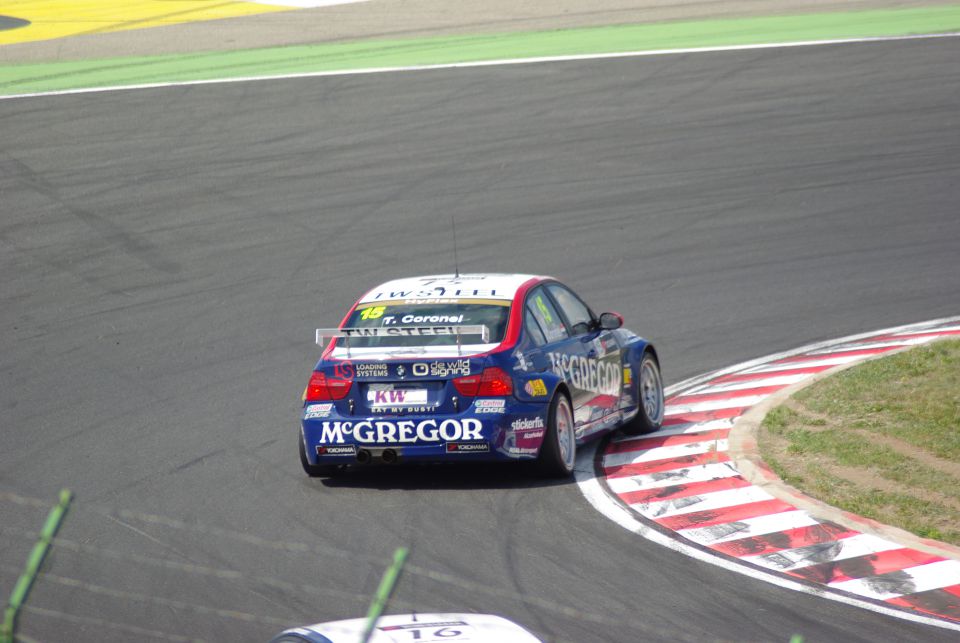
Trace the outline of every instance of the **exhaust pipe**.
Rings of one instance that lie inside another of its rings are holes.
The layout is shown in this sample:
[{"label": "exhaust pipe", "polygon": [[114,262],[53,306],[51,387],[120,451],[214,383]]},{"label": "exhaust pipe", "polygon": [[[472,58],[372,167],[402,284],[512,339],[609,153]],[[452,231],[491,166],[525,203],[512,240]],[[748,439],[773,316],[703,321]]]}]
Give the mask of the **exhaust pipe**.
[{"label": "exhaust pipe", "polygon": [[356,459],[359,464],[369,464],[372,458],[371,454],[368,450],[362,449],[357,451],[356,455]]},{"label": "exhaust pipe", "polygon": [[392,464],[396,462],[398,458],[396,451],[392,449],[387,449],[382,452],[381,458],[385,464]]}]

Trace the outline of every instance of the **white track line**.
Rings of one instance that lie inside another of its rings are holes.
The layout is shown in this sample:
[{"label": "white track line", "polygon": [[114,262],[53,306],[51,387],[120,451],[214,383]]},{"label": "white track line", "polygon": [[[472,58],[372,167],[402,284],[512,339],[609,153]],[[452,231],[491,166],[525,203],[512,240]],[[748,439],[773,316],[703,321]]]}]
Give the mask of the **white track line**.
[{"label": "white track line", "polygon": [[[930,328],[930,327],[908,331],[892,333],[890,333],[899,336],[908,337],[912,335],[930,332],[941,332],[960,331],[960,325],[946,325],[948,326],[936,327]],[[882,335],[885,333],[881,333],[878,335]]]},{"label": "white track line", "polygon": [[795,361],[787,362],[774,363],[762,366],[757,366],[744,371],[743,374],[750,374],[787,371],[822,366],[836,366],[864,360],[863,357],[858,355],[847,355],[824,358],[812,357],[808,359],[799,359]]},{"label": "white track line", "polygon": [[917,345],[930,341],[932,338],[919,337],[915,338],[905,338],[897,341],[873,342],[852,343],[811,352],[809,355],[816,355],[838,353],[853,351],[889,348],[896,348]]},{"label": "white track line", "polygon": [[449,69],[609,59],[756,50],[883,42],[891,42],[960,37],[960,33],[944,33],[865,38],[856,38],[767,43],[713,47],[685,48],[594,54],[537,57],[441,64],[313,72],[188,81],[149,83],[76,89],[8,95],[0,95],[0,100],[81,94],[202,85],[353,75],[423,71]]},{"label": "white track line", "polygon": [[685,395],[697,395],[729,392],[774,386],[788,386],[799,382],[811,376],[811,374],[802,373],[798,374],[777,375],[767,378],[728,383],[728,384],[709,385],[699,386],[684,392]]}]

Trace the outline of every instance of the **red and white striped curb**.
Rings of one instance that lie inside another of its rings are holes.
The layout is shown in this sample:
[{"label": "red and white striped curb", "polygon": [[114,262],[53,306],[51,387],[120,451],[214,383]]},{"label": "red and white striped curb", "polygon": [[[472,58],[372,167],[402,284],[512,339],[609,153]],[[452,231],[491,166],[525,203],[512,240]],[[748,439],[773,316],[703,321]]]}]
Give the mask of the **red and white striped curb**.
[{"label": "red and white striped curb", "polygon": [[658,433],[639,437],[617,436],[582,454],[593,459],[592,472],[578,466],[577,477],[582,491],[596,508],[625,527],[661,544],[736,571],[794,589],[905,618],[960,631],[960,560],[922,551],[815,516],[749,482],[728,454],[730,431],[741,416],[771,395],[832,368],[951,335],[960,336],[960,316],[848,337],[758,359],[683,382],[668,389],[664,426]]}]

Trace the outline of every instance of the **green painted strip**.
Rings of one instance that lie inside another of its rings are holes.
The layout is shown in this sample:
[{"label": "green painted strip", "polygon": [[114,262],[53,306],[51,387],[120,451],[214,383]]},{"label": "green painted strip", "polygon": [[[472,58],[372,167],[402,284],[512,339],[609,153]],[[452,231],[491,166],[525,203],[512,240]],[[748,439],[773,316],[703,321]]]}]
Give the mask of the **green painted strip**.
[{"label": "green painted strip", "polygon": [[934,7],[704,21],[695,21],[488,35],[438,37],[406,40],[378,40],[205,53],[30,64],[10,64],[0,67],[0,95],[5,95],[108,86],[277,75],[372,68],[399,67],[505,59],[594,54],[803,41],[896,36],[960,31],[960,4]]},{"label": "green painted strip", "polygon": [[72,494],[67,488],[60,491],[58,504],[52,508],[41,531],[39,540],[34,546],[29,557],[24,571],[19,578],[12,593],[5,611],[4,620],[0,634],[0,643],[12,643],[14,639],[17,615],[28,594],[55,535],[65,515],[72,498]]},{"label": "green painted strip", "polygon": [[368,643],[378,620],[382,614],[394,590],[409,552],[407,548],[399,548],[395,551],[392,564],[387,569],[382,579],[373,602],[368,611],[367,617],[368,621],[359,643]]}]

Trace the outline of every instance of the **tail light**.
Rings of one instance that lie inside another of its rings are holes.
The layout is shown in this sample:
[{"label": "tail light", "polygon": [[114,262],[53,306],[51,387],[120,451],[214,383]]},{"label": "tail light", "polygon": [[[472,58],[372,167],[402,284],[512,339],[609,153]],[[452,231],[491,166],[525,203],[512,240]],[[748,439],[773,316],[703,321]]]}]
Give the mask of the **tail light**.
[{"label": "tail light", "polygon": [[504,371],[497,367],[490,367],[485,369],[481,375],[473,375],[456,378],[453,381],[454,386],[461,395],[471,397],[502,397],[512,395],[513,391],[513,385],[512,378]]},{"label": "tail light", "polygon": [[308,384],[304,393],[304,400],[310,402],[320,401],[339,400],[344,398],[349,392],[352,384],[352,380],[330,377],[326,376],[323,372],[315,371],[312,374]]}]

